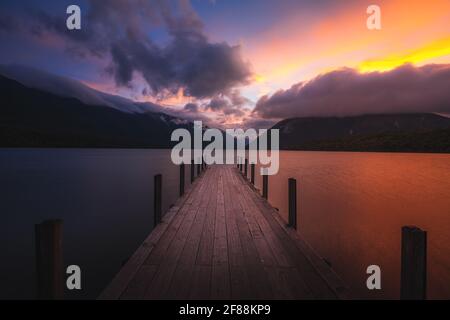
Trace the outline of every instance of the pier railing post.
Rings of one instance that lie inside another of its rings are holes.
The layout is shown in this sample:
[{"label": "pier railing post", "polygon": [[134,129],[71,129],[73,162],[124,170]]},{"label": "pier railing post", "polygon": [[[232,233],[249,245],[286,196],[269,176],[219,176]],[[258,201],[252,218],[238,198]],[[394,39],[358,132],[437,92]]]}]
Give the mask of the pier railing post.
[{"label": "pier railing post", "polygon": [[262,193],[263,198],[267,200],[268,198],[268,177],[267,173],[262,175],[263,181],[263,195]]},{"label": "pier railing post", "polygon": [[43,299],[47,300],[52,299],[62,299],[64,294],[63,267],[62,236],[62,220],[47,220],[35,225],[35,239],[37,282],[37,295],[38,299]]},{"label": "pier railing post", "polygon": [[195,178],[195,167],[194,162],[195,161],[191,160],[190,171],[190,178],[191,184],[194,182]]},{"label": "pier railing post", "polygon": [[162,215],[162,174],[158,174],[154,176],[154,226],[158,225],[161,221]]},{"label": "pier railing post", "polygon": [[288,201],[289,205],[288,226],[297,229],[297,184],[296,179],[292,178],[288,178]]},{"label": "pier railing post", "polygon": [[245,161],[244,174],[244,175],[247,180],[248,174],[248,160],[246,157]]},{"label": "pier railing post", "polygon": [[401,287],[400,298],[407,300],[419,300],[426,299],[427,267],[426,269],[427,259],[427,233],[419,228],[412,226],[403,226],[402,229],[401,254]]},{"label": "pier railing post", "polygon": [[254,186],[255,182],[255,165],[253,162],[251,165],[251,182]]},{"label": "pier railing post", "polygon": [[182,163],[180,165],[180,180],[179,191],[179,195],[180,197],[184,195],[185,183],[185,165],[186,164]]}]

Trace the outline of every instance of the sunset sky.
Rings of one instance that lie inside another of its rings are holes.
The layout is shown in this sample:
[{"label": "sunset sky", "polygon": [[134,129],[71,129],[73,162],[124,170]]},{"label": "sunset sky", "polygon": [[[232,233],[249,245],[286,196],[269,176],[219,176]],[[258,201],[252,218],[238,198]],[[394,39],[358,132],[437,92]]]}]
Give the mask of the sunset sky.
[{"label": "sunset sky", "polygon": [[[246,125],[267,126],[282,118],[292,116],[338,115],[385,112],[450,112],[448,89],[450,78],[450,0],[421,1],[417,0],[338,1],[324,0],[311,1],[291,0],[275,1],[263,0],[119,1],[30,1],[1,1],[0,16],[1,64],[17,64],[31,66],[59,75],[79,80],[92,88],[135,100],[152,102],[172,112],[177,111],[195,118],[195,114],[201,114],[220,126]],[[77,3],[82,11],[82,31],[69,31],[65,28],[66,6]],[[371,3],[381,7],[382,30],[368,30],[366,26],[366,9]],[[395,98],[387,91],[399,82]],[[429,85],[429,92],[422,95],[417,88],[425,88],[424,84]]]}]

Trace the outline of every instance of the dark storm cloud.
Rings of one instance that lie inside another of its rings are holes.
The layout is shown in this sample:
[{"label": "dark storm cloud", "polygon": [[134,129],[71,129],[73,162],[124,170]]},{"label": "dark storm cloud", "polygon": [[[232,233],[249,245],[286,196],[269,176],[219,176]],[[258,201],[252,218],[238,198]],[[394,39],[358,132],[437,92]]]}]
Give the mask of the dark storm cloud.
[{"label": "dark storm cloud", "polygon": [[207,109],[209,109],[212,111],[219,111],[229,106],[229,101],[224,98],[220,97],[216,97],[212,99],[211,99],[209,103],[207,105]]},{"label": "dark storm cloud", "polygon": [[[32,18],[27,27],[28,32],[36,36],[46,37],[46,33],[56,34],[66,39],[67,48],[72,49],[74,54],[84,57],[91,55],[102,58],[111,58],[111,64],[108,69],[119,86],[129,86],[135,73],[141,74],[154,95],[179,92],[180,87],[184,89],[185,95],[201,98],[209,97],[229,91],[234,87],[247,84],[251,76],[249,64],[241,57],[240,46],[232,46],[226,43],[210,43],[203,31],[203,25],[187,0],[170,1],[144,0],[121,0],[95,1],[91,0],[86,14],[83,9],[82,30],[70,31],[65,28],[65,15],[53,16],[43,12],[32,12]],[[168,41],[163,47],[152,40],[149,33],[157,27],[167,31]],[[0,20],[0,29],[12,28],[13,23],[5,18]]]},{"label": "dark storm cloud", "polygon": [[249,100],[241,96],[239,92],[232,92],[228,95],[223,95],[217,96],[211,99],[204,107],[206,110],[210,110],[227,116],[233,115],[239,117],[243,116],[245,113],[242,109],[243,105]]},{"label": "dark storm cloud", "polygon": [[268,119],[272,118],[277,119],[293,117],[318,116],[347,116],[365,114],[399,113],[436,112],[450,112],[450,65],[428,65],[421,67],[415,67],[411,65],[405,65],[388,72],[375,72],[362,74],[352,69],[347,68],[321,75],[308,82],[295,84],[289,90],[281,90],[270,96],[264,96],[256,104],[253,114]]},{"label": "dark storm cloud", "polygon": [[196,113],[198,112],[199,108],[197,104],[193,103],[189,103],[184,106],[184,110],[189,112]]}]

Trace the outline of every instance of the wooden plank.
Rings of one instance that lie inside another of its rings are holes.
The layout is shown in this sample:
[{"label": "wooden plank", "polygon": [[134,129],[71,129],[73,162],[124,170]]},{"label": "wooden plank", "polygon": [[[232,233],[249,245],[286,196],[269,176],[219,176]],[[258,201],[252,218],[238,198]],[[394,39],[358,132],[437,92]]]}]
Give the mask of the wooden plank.
[{"label": "wooden plank", "polygon": [[281,267],[290,267],[294,265],[292,260],[289,256],[282,244],[282,240],[278,238],[276,234],[275,234],[267,221],[261,213],[259,208],[252,198],[251,191],[248,187],[248,183],[246,182],[244,183],[238,183],[239,193],[242,196],[248,210],[249,215],[251,215],[253,220],[258,224],[260,230],[262,235],[266,240],[266,242],[271,249],[276,261],[276,264]]},{"label": "wooden plank", "polygon": [[185,203],[178,212],[169,225],[159,240],[158,244],[155,248],[149,255],[144,264],[153,264],[157,265],[161,263],[166,254],[168,249],[178,230],[181,226],[186,214],[188,213],[191,206],[196,206],[200,202],[203,191],[207,186],[203,183],[199,183],[204,179],[200,180],[198,179],[193,187],[191,191],[192,195],[190,201]]},{"label": "wooden plank", "polygon": [[288,228],[273,208],[257,194],[235,167],[215,165],[206,170],[169,212],[122,269],[100,298],[147,299],[301,299],[321,298],[330,299],[342,296],[340,290],[347,291],[334,273],[292,228]]},{"label": "wooden plank", "polygon": [[224,192],[225,212],[227,229],[228,251],[230,273],[231,295],[231,299],[249,299],[252,297],[250,284],[246,268],[245,267],[244,256],[240,238],[239,237],[239,233],[236,222],[236,213],[232,205],[234,200],[231,196],[228,186],[231,182],[228,177],[228,169],[225,169],[223,177],[224,181]]},{"label": "wooden plank", "polygon": [[193,278],[190,295],[190,299],[197,300],[202,300],[209,299],[210,295],[211,270],[213,268],[210,266],[195,265],[194,269]]},{"label": "wooden plank", "polygon": [[258,223],[255,218],[258,214],[254,211],[256,207],[251,207],[249,202],[245,198],[245,194],[246,190],[241,190],[240,185],[239,179],[243,179],[239,174],[238,178],[237,175],[232,175],[233,187],[236,198],[241,206],[242,210],[243,210],[245,219],[249,227],[253,241],[258,251],[258,253],[264,265],[269,266],[276,266],[277,262],[273,252],[270,245],[265,238],[261,229]]},{"label": "wooden plank", "polygon": [[149,284],[152,280],[157,271],[158,267],[155,265],[142,265],[136,274],[130,282],[124,293],[120,297],[121,299],[130,300],[135,300],[143,298],[147,288]]},{"label": "wooden plank", "polygon": [[[301,240],[294,230],[286,227],[284,221],[279,217],[278,212],[269,205],[265,200],[258,196],[255,192],[251,192],[252,199],[258,206],[261,212],[271,227],[274,233],[276,233],[284,247],[293,259],[302,277],[308,285],[316,298],[329,299],[334,299],[338,297],[345,297],[346,288],[343,283],[328,266],[315,254],[310,250],[308,250],[308,256],[304,255],[307,247],[305,241]],[[319,266],[319,260],[321,260],[320,267],[324,272],[318,272],[317,268],[311,261],[312,258]]]},{"label": "wooden plank", "polygon": [[156,244],[162,236],[183,204],[189,197],[193,188],[191,188],[184,196],[177,200],[174,206],[163,216],[162,221],[159,225],[155,227],[148,237],[144,240],[143,244],[139,247],[110,283],[100,295],[98,299],[103,300],[107,300],[118,299],[124,291],[145,260],[152,251]]},{"label": "wooden plank", "polygon": [[[195,261],[199,246],[201,236],[206,218],[207,208],[207,204],[213,200],[213,197],[208,197],[208,193],[203,193],[201,202],[198,209],[193,225],[186,241],[186,243],[180,256],[178,265],[173,276],[167,297],[174,299],[188,299],[193,279]],[[205,183],[207,188],[214,188],[214,172],[207,172],[205,176]]]},{"label": "wooden plank", "polygon": [[216,203],[216,215],[214,233],[214,241],[213,250],[211,288],[211,299],[228,299],[231,297],[230,282],[230,272],[228,262],[228,254],[227,237],[225,213],[223,177],[223,170],[220,170],[220,172],[217,183],[218,185]]},{"label": "wooden plank", "polygon": [[[251,288],[250,293],[250,299],[268,299],[272,297],[272,290],[268,281],[267,280],[267,275],[264,269],[264,266],[252,237],[249,227],[244,217],[242,209],[237,201],[231,201],[231,205],[235,215],[237,228],[241,242],[244,260],[244,263],[248,277],[249,287]],[[230,170],[228,170],[227,175],[231,181],[234,173]],[[233,183],[227,185],[231,193],[234,190]]]},{"label": "wooden plank", "polygon": [[[213,253],[214,239],[214,235],[215,221],[217,201],[215,201],[217,194],[217,184],[214,184],[214,188],[204,191],[208,192],[208,196],[214,200],[208,204],[207,211],[207,215],[205,223],[201,237],[199,248],[196,260],[196,265],[206,265],[211,266],[212,264]],[[214,170],[209,170],[210,174]]]},{"label": "wooden plank", "polygon": [[[206,189],[207,183],[203,183],[200,191],[194,194],[196,198],[191,206],[185,206],[187,212],[184,216],[171,241],[160,263],[157,273],[151,282],[145,294],[145,299],[162,298],[168,298],[169,290],[172,279],[178,263],[178,261],[185,244],[198,210],[198,205],[201,201],[204,192],[209,191]],[[168,233],[169,229],[165,232]]]}]

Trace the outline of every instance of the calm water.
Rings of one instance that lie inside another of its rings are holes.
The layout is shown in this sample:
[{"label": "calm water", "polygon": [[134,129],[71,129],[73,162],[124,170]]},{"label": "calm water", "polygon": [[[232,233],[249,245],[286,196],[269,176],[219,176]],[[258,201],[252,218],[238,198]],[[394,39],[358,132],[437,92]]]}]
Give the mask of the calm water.
[{"label": "calm water", "polygon": [[[400,259],[400,227],[411,223],[428,231],[429,269],[429,298],[450,298],[450,155],[366,153],[306,152],[281,152],[281,168],[278,175],[269,179],[269,200],[287,218],[287,178],[294,177],[298,180],[299,231],[321,256],[325,257],[350,286],[356,297],[379,298],[398,298]],[[60,218],[64,220],[64,244],[65,264],[76,264],[81,266],[83,274],[83,291],[69,294],[71,298],[95,298],[125,261],[145,238],[152,228],[153,214],[153,174],[163,173],[164,209],[176,200],[178,191],[178,169],[171,163],[169,150],[156,150],[34,149],[12,150],[2,149],[0,153],[0,184],[2,222],[0,236],[0,298],[34,298],[34,224],[49,218]],[[365,289],[366,267],[371,264],[380,265],[382,272],[382,291],[372,292]],[[188,184],[189,167],[186,167],[186,180]],[[257,174],[257,186],[262,183]]]},{"label": "calm water", "polygon": [[[399,298],[399,290],[401,225],[415,225],[428,231],[428,297],[450,299],[450,155],[428,154],[358,153],[322,152],[293,152],[285,151],[280,155],[281,169],[277,176],[269,178],[269,200],[273,206],[278,208],[287,221],[287,178],[292,177],[297,178],[298,206],[298,230],[321,256],[327,259],[352,289],[355,297],[372,298]],[[382,291],[367,291],[365,284],[367,278],[366,267],[372,264],[380,265],[382,273]],[[257,175],[257,186],[261,190],[262,178]]]},{"label": "calm water", "polygon": [[[95,298],[150,232],[153,226],[153,176],[159,173],[163,174],[163,206],[165,210],[177,199],[179,170],[171,164],[169,150],[156,150],[36,149],[4,150],[0,151],[1,200],[0,205],[2,220],[0,235],[0,298],[35,298],[34,253],[34,224],[49,218],[60,218],[64,220],[64,261],[66,265],[75,264],[82,268],[82,291],[68,293],[70,298]],[[189,166],[186,166],[186,176],[189,172]]]}]

